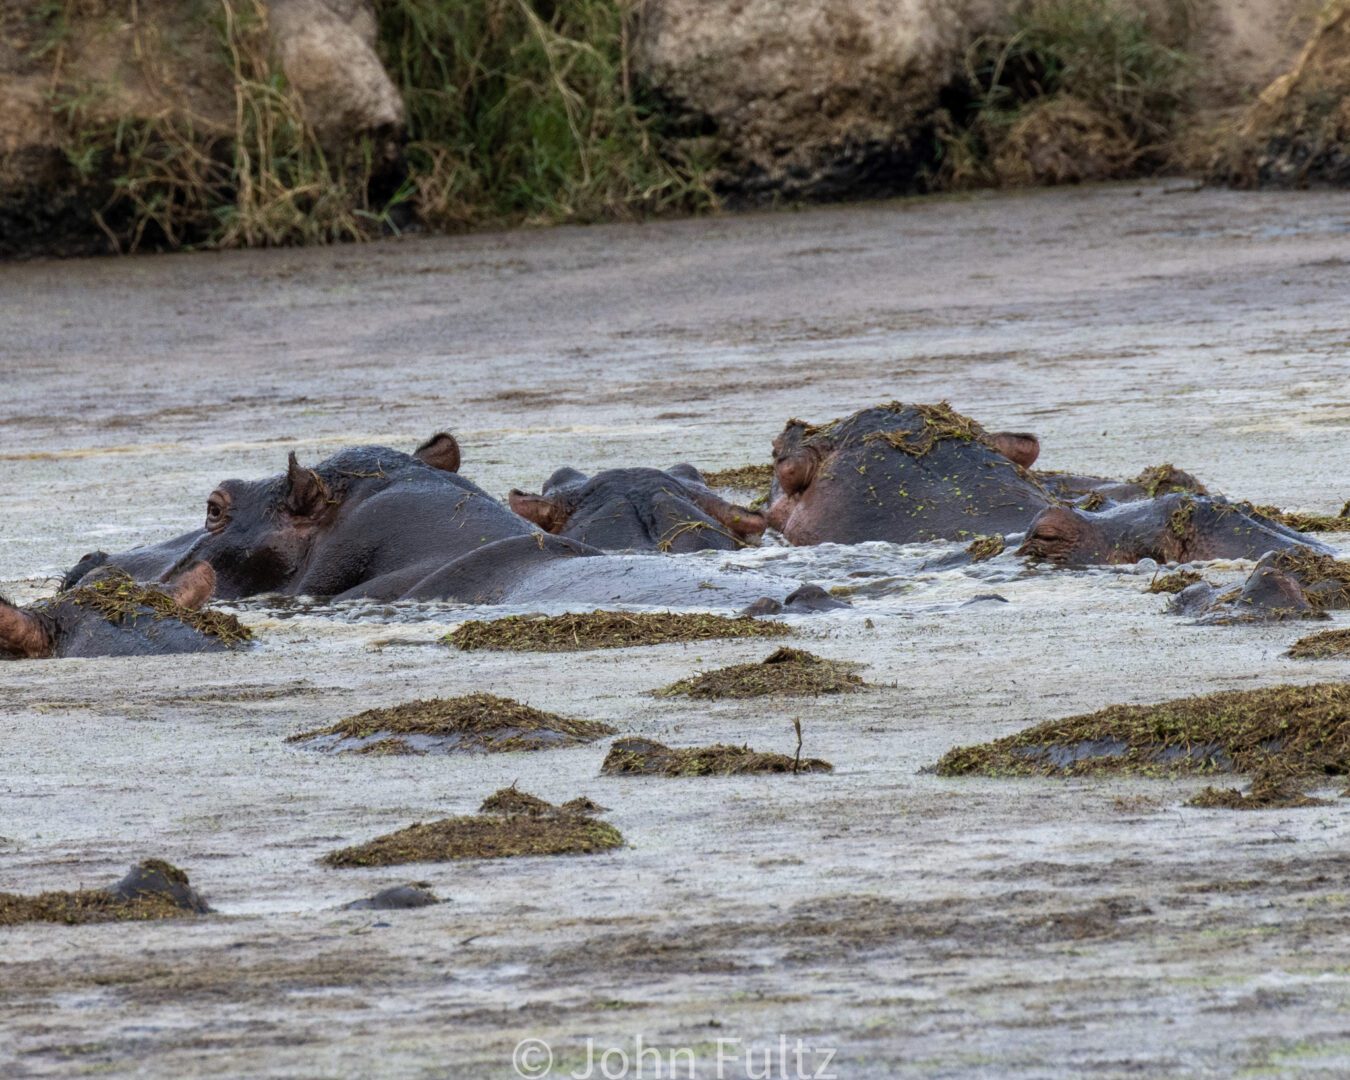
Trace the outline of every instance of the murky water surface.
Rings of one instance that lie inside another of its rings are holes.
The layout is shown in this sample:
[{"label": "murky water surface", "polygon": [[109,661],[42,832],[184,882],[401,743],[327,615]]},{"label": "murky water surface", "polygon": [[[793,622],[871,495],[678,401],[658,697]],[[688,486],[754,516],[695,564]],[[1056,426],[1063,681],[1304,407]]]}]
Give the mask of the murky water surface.
[{"label": "murky water surface", "polygon": [[[951,781],[921,771],[948,749],[1110,703],[1350,675],[1350,662],[1285,659],[1300,625],[1201,627],[1164,615],[1147,566],[1068,572],[1029,567],[1010,552],[976,566],[951,564],[955,546],[871,544],[681,556],[698,568],[807,580],[848,593],[852,610],[792,620],[800,646],[859,662],[879,690],[832,700],[706,703],[651,698],[646,692],[702,669],[761,658],[768,647],[742,642],[544,655],[453,652],[437,640],[464,619],[520,611],[444,604],[252,600],[231,605],[260,635],[243,656],[0,664],[0,891],[103,885],[145,855],[183,865],[221,914],[195,923],[0,929],[0,1074],[508,1076],[516,1041],[535,1036],[552,1044],[559,1075],[584,1066],[584,1045],[693,1047],[713,1077],[718,1038],[775,1047],[781,1035],[835,1048],[842,1077],[1345,1074],[1350,804],[1240,815],[1182,807],[1200,780]],[[461,437],[465,472],[494,493],[538,486],[554,468],[690,462],[711,469],[762,461],[787,417],[823,420],[884,399],[947,400],[993,427],[1040,432],[1044,467],[1127,476],[1169,460],[1231,496],[1329,513],[1349,499],[1350,214],[1341,195],[1184,194],[1124,186],[1018,196],[894,203],[707,221],[400,242],[368,247],[0,266],[0,591],[30,600],[85,551],[157,539],[197,525],[212,487],[367,440],[406,449],[443,427]],[[328,757],[285,744],[284,737],[372,706],[483,689],[681,746],[725,742],[791,752],[800,718],[807,752],[835,763],[832,776],[665,780],[599,777],[605,746],[468,758]],[[584,794],[606,807],[629,846],[590,857],[332,871],[316,861],[327,852],[413,822],[471,810],[511,782],[556,802]],[[447,902],[413,912],[347,912],[340,905],[389,885],[424,880]],[[1211,581],[1240,581],[1246,563],[1206,565]]]}]

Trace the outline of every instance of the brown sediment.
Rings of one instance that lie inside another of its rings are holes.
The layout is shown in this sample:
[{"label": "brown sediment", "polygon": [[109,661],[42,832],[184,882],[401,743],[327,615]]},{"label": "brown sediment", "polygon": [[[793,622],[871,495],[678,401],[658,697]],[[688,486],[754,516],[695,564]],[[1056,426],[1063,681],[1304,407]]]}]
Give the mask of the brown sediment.
[{"label": "brown sediment", "polygon": [[1228,771],[1239,773],[1265,772],[1277,776],[1342,774],[1350,769],[1350,684],[1328,683],[1303,686],[1279,686],[1177,699],[1154,705],[1115,705],[1093,713],[1043,723],[1003,739],[948,751],[934,768],[939,775],[1075,775],[1105,773],[1171,774],[1185,772]]},{"label": "brown sediment", "polygon": [[869,684],[851,670],[859,665],[851,662],[828,660],[803,650],[783,646],[760,662],[734,665],[702,673],[654,691],[655,697],[684,696],[701,699],[747,698],[771,695],[800,696],[854,692],[868,688]]},{"label": "brown sediment", "polygon": [[483,649],[531,651],[569,651],[749,637],[779,637],[792,633],[787,624],[745,616],[732,617],[690,613],[635,613],[615,611],[599,611],[552,616],[522,615],[490,620],[469,620],[442,640],[465,651]]},{"label": "brown sediment", "polygon": [[965,549],[974,562],[986,561],[1003,553],[1006,546],[1004,538],[999,535],[979,535]]},{"label": "brown sediment", "polygon": [[[615,733],[616,729],[604,723],[573,719],[538,710],[516,701],[481,692],[459,697],[421,700],[366,711],[343,719],[332,725],[289,736],[287,742],[316,742],[320,748],[369,754],[425,753],[426,748],[402,736],[422,736],[443,741],[445,749],[466,752],[498,752],[578,745]],[[354,740],[361,741],[361,745],[346,745]]]},{"label": "brown sediment", "polygon": [[1263,505],[1251,507],[1254,512],[1286,527],[1305,533],[1334,532],[1350,532],[1350,517],[1343,512],[1338,516],[1299,512],[1284,511],[1274,506]]},{"label": "brown sediment", "polygon": [[1194,571],[1180,570],[1170,573],[1161,575],[1155,574],[1145,591],[1149,593],[1160,594],[1176,594],[1193,584],[1203,581],[1203,575]]},{"label": "brown sediment", "polygon": [[1148,497],[1152,498],[1166,494],[1177,493],[1208,494],[1207,488],[1193,476],[1169,463],[1165,463],[1147,468],[1129,482],[1143,486]]},{"label": "brown sediment", "polygon": [[233,615],[207,609],[194,610],[184,607],[162,590],[136,583],[130,576],[120,571],[107,572],[96,581],[73,589],[63,598],[75,604],[94,611],[112,624],[133,623],[139,618],[176,619],[200,633],[213,637],[228,645],[242,644],[252,639],[252,632]]},{"label": "brown sediment", "polygon": [[330,853],[321,860],[332,867],[384,866],[415,862],[542,855],[586,854],[622,847],[622,834],[610,825],[594,820],[594,804],[577,799],[558,807],[513,787],[502,789],[486,799],[477,815],[452,817],[431,822],[415,824],[367,842]]},{"label": "brown sediment", "polygon": [[747,746],[738,747],[725,745],[689,748],[673,748],[649,739],[634,737],[615,740],[601,768],[601,773],[608,775],[717,776],[764,773],[833,772],[833,765],[820,759],[798,759],[786,754],[754,751]]},{"label": "brown sediment", "polygon": [[957,412],[944,400],[935,405],[909,404],[894,401],[879,407],[898,413],[913,410],[920,414],[922,424],[918,430],[904,429],[870,432],[862,438],[865,443],[883,442],[911,456],[922,457],[929,453],[938,442],[945,440],[989,443],[987,432],[978,422]]},{"label": "brown sediment", "polygon": [[1271,565],[1295,577],[1303,588],[1306,600],[1317,610],[1350,607],[1350,563],[1338,560],[1332,556],[1316,552],[1308,548],[1299,547],[1277,552],[1272,556]]},{"label": "brown sediment", "polygon": [[1350,658],[1350,628],[1341,628],[1315,633],[1301,638],[1292,645],[1286,654],[1290,657],[1300,659]]}]

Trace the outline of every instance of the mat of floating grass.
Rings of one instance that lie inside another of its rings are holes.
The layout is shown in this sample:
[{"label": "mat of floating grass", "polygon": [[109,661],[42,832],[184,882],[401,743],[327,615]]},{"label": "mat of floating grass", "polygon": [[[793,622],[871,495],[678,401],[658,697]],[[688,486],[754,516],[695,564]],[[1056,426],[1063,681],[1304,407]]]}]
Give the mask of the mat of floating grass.
[{"label": "mat of floating grass", "polygon": [[[30,895],[0,892],[0,927],[40,922],[76,925],[125,921],[142,921],[178,918],[205,913],[209,910],[196,894],[191,892],[187,873],[162,860],[150,859],[144,861],[114,888],[51,891]],[[170,888],[177,887],[181,894],[177,899],[168,892],[151,891],[137,887],[148,879],[147,875],[160,876]]]},{"label": "mat of floating grass", "polygon": [[1182,570],[1166,574],[1156,574],[1144,591],[1155,594],[1178,594],[1188,587],[1204,580],[1203,575],[1193,571]]},{"label": "mat of floating grass", "polygon": [[634,737],[616,740],[602,765],[601,773],[609,775],[714,776],[724,776],[763,773],[821,773],[833,771],[833,765],[821,759],[798,759],[785,754],[755,751],[746,746],[717,745],[691,748],[673,748],[652,740]]},{"label": "mat of floating grass", "polygon": [[442,640],[463,650],[569,651],[710,640],[726,638],[772,638],[791,634],[788,624],[745,616],[732,617],[693,613],[634,613],[614,611],[597,611],[553,616],[525,615],[466,622]]},{"label": "mat of floating grass", "polygon": [[1291,658],[1308,659],[1342,658],[1350,657],[1350,628],[1341,628],[1316,633],[1301,638],[1292,645],[1286,654]]},{"label": "mat of floating grass", "polygon": [[827,660],[803,650],[783,646],[760,662],[734,665],[702,673],[652,692],[659,697],[684,696],[700,699],[748,698],[771,695],[800,696],[855,692],[871,686],[852,671],[860,665],[851,662]]},{"label": "mat of floating grass", "polygon": [[453,817],[426,823],[418,823],[367,842],[330,853],[321,860],[332,867],[385,866],[416,862],[543,855],[589,854],[621,847],[624,840],[616,828],[593,818],[600,808],[581,798],[559,806],[511,787],[488,796],[477,815]]},{"label": "mat of floating grass", "polygon": [[1184,698],[1153,705],[1114,705],[1093,713],[1044,723],[990,743],[954,749],[942,757],[934,768],[939,775],[1074,775],[1100,773],[1164,774],[1196,771],[1269,772],[1279,775],[1344,774],[1350,767],[1350,684],[1323,683],[1304,686],[1281,686]]},{"label": "mat of floating grass", "polygon": [[1262,774],[1255,777],[1245,793],[1236,788],[1207,787],[1187,801],[1186,805],[1194,808],[1242,810],[1282,809],[1329,805],[1328,801],[1305,794],[1299,787],[1283,777]]},{"label": "mat of floating grass", "polygon": [[1273,506],[1254,506],[1254,510],[1261,515],[1289,528],[1306,533],[1333,532],[1350,532],[1350,518],[1344,511],[1339,515],[1326,515],[1282,510]]},{"label": "mat of floating grass", "polygon": [[753,464],[702,473],[704,481],[709,487],[731,489],[741,491],[767,491],[772,483],[774,468],[773,464]]},{"label": "mat of floating grass", "polygon": [[515,701],[482,692],[459,697],[422,700],[366,711],[344,719],[332,725],[290,736],[287,740],[309,749],[377,755],[459,752],[504,752],[580,745],[616,732],[615,728],[599,722],[572,719],[539,710]]}]

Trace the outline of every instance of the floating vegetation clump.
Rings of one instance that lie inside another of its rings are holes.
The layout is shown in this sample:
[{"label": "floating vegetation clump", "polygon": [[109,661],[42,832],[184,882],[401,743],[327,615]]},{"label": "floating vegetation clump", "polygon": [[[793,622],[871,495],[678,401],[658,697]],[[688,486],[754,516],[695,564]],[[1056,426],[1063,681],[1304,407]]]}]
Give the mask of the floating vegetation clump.
[{"label": "floating vegetation clump", "polygon": [[702,673],[652,692],[658,697],[685,696],[700,699],[747,698],[772,695],[801,696],[855,692],[867,688],[869,684],[851,670],[859,665],[851,662],[827,660],[803,650],[783,646],[760,662],[735,665]]},{"label": "floating vegetation clump", "polygon": [[635,613],[615,611],[597,611],[553,616],[527,615],[466,622],[442,640],[463,650],[568,651],[737,638],[782,637],[791,632],[787,624],[744,616],[733,617],[692,613]]},{"label": "floating vegetation clump", "polygon": [[1110,501],[1101,491],[1092,491],[1082,498],[1078,503],[1079,508],[1088,512],[1095,512],[1103,508]]},{"label": "floating vegetation clump", "polygon": [[1004,552],[1006,546],[1004,538],[999,535],[982,535],[976,537],[965,549],[974,562],[986,561],[996,557]]},{"label": "floating vegetation clump", "polygon": [[733,468],[702,473],[705,483],[710,487],[742,491],[767,492],[773,480],[774,468],[773,464],[752,464]]},{"label": "floating vegetation clump", "polygon": [[944,400],[935,405],[907,404],[896,401],[880,407],[896,413],[917,412],[922,423],[915,429],[896,429],[871,432],[864,436],[864,443],[883,442],[913,457],[922,457],[928,454],[938,442],[948,440],[988,442],[987,433],[979,423],[957,412]]},{"label": "floating vegetation clump", "polygon": [[1164,463],[1144,470],[1129,482],[1143,486],[1147,496],[1151,498],[1174,493],[1208,494],[1207,488],[1191,474],[1177,468],[1170,463]]},{"label": "floating vegetation clump", "polygon": [[191,889],[185,872],[162,860],[150,859],[135,868],[114,888],[46,892],[34,895],[0,893],[0,926],[12,926],[26,923],[43,922],[71,925],[125,921],[141,921],[176,918],[203,913],[210,910]]},{"label": "floating vegetation clump", "polygon": [[535,709],[527,705],[486,693],[476,693],[460,697],[419,700],[390,707],[367,710],[329,726],[289,736],[288,740],[312,749],[380,755],[437,752],[503,752],[579,745],[613,733],[617,730],[600,722],[571,719]]},{"label": "floating vegetation clump", "polygon": [[76,605],[93,610],[109,622],[116,624],[133,624],[140,618],[175,619],[197,631],[232,646],[251,641],[252,633],[233,615],[207,609],[195,610],[182,606],[161,589],[139,584],[123,571],[109,571],[95,582],[77,587],[62,598]]},{"label": "floating vegetation clump", "polygon": [[1283,809],[1327,805],[1329,801],[1307,795],[1286,777],[1262,771],[1254,777],[1246,793],[1234,788],[1207,787],[1187,801],[1186,805],[1194,808],[1245,810]]},{"label": "floating vegetation clump", "polygon": [[746,746],[738,747],[725,745],[691,748],[673,748],[649,739],[634,737],[616,740],[602,765],[601,772],[608,775],[722,776],[764,773],[833,772],[833,765],[820,759],[800,759],[785,754],[755,751]]},{"label": "floating vegetation clump", "polygon": [[413,825],[364,843],[329,853],[322,861],[332,867],[370,867],[419,862],[540,855],[588,854],[623,846],[622,834],[608,824],[594,820],[593,803],[574,800],[560,807],[513,788],[506,788],[486,799],[477,815],[454,817]]},{"label": "floating vegetation clump", "polygon": [[1301,638],[1290,647],[1287,654],[1290,658],[1305,659],[1350,658],[1350,628],[1341,628],[1316,633]]},{"label": "floating vegetation clump", "polygon": [[1254,512],[1288,528],[1305,533],[1350,532],[1350,517],[1343,512],[1337,516],[1298,512],[1285,511],[1273,506],[1253,506]]},{"label": "floating vegetation clump", "polygon": [[1094,713],[1044,723],[1002,739],[950,751],[935,765],[939,775],[1075,775],[1101,773],[1269,772],[1275,775],[1345,774],[1350,768],[1350,684],[1326,683],[1225,692],[1173,700],[1154,705],[1114,705]]},{"label": "floating vegetation clump", "polygon": [[1350,562],[1343,562],[1329,555],[1319,553],[1307,548],[1299,547],[1273,553],[1268,564],[1295,577],[1303,588],[1307,601],[1318,610],[1338,609],[1350,607]]},{"label": "floating vegetation clump", "polygon": [[1204,580],[1202,574],[1184,569],[1170,573],[1154,576],[1145,591],[1149,593],[1160,594],[1178,594],[1188,587]]}]

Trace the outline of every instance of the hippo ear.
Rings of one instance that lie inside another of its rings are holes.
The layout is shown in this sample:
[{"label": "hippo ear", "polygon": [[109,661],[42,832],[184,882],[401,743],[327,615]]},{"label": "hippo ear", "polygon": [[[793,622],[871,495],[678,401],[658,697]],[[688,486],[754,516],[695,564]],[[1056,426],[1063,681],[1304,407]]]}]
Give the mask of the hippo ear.
[{"label": "hippo ear", "polygon": [[315,472],[300,465],[294,452],[290,453],[288,462],[287,489],[285,508],[292,515],[298,517],[315,516],[332,501],[331,493],[321,477]]},{"label": "hippo ear", "polygon": [[197,561],[176,578],[166,591],[179,606],[191,610],[199,610],[211,599],[216,587],[216,575],[212,566],[204,561]]},{"label": "hippo ear", "polygon": [[547,496],[528,493],[513,488],[507,497],[512,511],[550,533],[558,533],[565,527],[571,515],[568,509],[560,501]]},{"label": "hippo ear", "polygon": [[758,536],[765,531],[767,524],[766,518],[762,514],[724,500],[706,489],[688,488],[686,493],[692,502],[701,510],[740,537]]},{"label": "hippo ear", "polygon": [[682,480],[702,484],[706,483],[703,476],[696,467],[689,463],[682,463],[673,466],[666,470],[668,474]]},{"label": "hippo ear", "polygon": [[50,656],[54,648],[52,637],[44,623],[32,614],[19,609],[0,598],[0,654],[4,654],[33,659]]},{"label": "hippo ear", "polygon": [[587,481],[588,477],[577,469],[570,467],[560,467],[552,473],[546,481],[542,489],[543,493],[548,494],[556,488],[581,484]]},{"label": "hippo ear", "polygon": [[1039,456],[1040,446],[1038,437],[1032,433],[997,432],[989,437],[993,448],[1023,468],[1030,469]]},{"label": "hippo ear", "polygon": [[453,473],[457,472],[461,463],[461,454],[459,445],[453,436],[445,432],[441,432],[434,435],[415,450],[413,456],[424,463],[434,468]]}]

